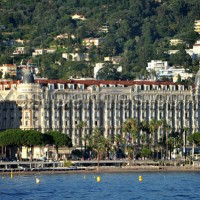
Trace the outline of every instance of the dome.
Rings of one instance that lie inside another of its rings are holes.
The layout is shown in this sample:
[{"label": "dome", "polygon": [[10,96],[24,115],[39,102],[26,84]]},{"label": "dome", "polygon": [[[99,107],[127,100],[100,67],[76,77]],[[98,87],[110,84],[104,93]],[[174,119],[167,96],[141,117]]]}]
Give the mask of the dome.
[{"label": "dome", "polygon": [[29,83],[27,84],[34,83],[34,79],[33,75],[29,69],[26,69],[26,70],[23,76],[23,83]]}]

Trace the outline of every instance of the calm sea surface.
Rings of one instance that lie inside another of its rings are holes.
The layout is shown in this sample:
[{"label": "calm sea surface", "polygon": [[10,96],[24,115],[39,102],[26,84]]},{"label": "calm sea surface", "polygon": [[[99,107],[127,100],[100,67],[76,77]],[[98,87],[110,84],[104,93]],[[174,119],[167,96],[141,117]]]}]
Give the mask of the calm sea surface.
[{"label": "calm sea surface", "polygon": [[[124,200],[133,199],[156,200],[160,199],[167,200],[185,200],[200,199],[200,173],[194,172],[182,173],[171,172],[155,173],[151,172],[147,173],[130,172],[128,173],[100,173],[101,182],[96,181],[97,174],[58,174],[40,175],[39,172],[36,176],[40,179],[40,184],[36,184],[35,176],[36,175],[15,175],[12,179],[8,176],[0,176],[0,200],[16,200],[20,199],[27,200],[40,200],[72,199],[99,200],[120,199]],[[141,174],[143,181],[139,182],[138,178]]]}]

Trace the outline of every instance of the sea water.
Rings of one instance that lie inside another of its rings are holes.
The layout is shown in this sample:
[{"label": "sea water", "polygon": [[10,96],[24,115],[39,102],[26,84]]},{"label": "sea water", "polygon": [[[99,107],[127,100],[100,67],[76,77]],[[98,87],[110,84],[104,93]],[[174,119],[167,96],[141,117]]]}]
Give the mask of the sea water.
[{"label": "sea water", "polygon": [[[199,182],[200,184],[200,173],[196,172],[140,172],[130,172],[126,173],[89,173],[91,174],[83,173],[50,174],[20,175],[15,175],[11,179],[9,175],[1,175],[0,180],[0,200],[58,200],[66,199],[83,200],[102,200],[121,200],[138,199],[151,200],[171,200],[200,199]],[[97,182],[97,176],[100,176],[100,182]],[[40,183],[36,183],[36,178],[40,179]],[[142,176],[142,181],[139,181],[139,176]]]}]

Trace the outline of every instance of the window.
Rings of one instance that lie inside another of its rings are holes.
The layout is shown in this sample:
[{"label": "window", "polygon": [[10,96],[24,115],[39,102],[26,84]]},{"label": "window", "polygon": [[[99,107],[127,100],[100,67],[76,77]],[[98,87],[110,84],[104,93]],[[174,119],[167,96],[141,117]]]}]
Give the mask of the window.
[{"label": "window", "polygon": [[4,85],[4,90],[9,90],[9,85]]},{"label": "window", "polygon": [[179,89],[180,91],[184,90],[184,86],[183,85],[179,85]]},{"label": "window", "polygon": [[79,112],[75,112],[75,117],[79,117]]},{"label": "window", "polygon": [[137,91],[140,91],[141,89],[141,85],[136,85]]},{"label": "window", "polygon": [[124,85],[120,84],[118,84],[117,87],[124,87]]},{"label": "window", "polygon": [[145,116],[143,111],[142,114],[142,118],[146,117]]},{"label": "window", "polygon": [[78,84],[78,88],[82,90],[84,90],[84,84]]},{"label": "window", "polygon": [[48,84],[48,88],[51,90],[54,90],[54,84]]},{"label": "window", "polygon": [[98,118],[99,116],[99,112],[97,110],[95,113],[95,117]]},{"label": "window", "polygon": [[28,118],[29,117],[29,113],[27,112],[25,112],[25,118]]},{"label": "window", "polygon": [[150,86],[148,85],[146,85],[145,88],[145,90],[148,90],[146,91],[150,90]]},{"label": "window", "polygon": [[105,84],[100,84],[100,87],[107,87],[107,85]]},{"label": "window", "polygon": [[107,122],[108,127],[109,126],[113,125],[112,124],[112,123],[109,119]]},{"label": "window", "polygon": [[162,90],[167,90],[167,86],[163,85],[162,86]]},{"label": "window", "polygon": [[16,88],[16,84],[12,84],[11,88],[14,89]]},{"label": "window", "polygon": [[68,84],[69,89],[74,90],[74,84]]},{"label": "window", "polygon": [[175,86],[173,85],[171,85],[171,90],[174,91],[175,90]]},{"label": "window", "polygon": [[58,89],[63,90],[64,90],[64,84],[58,84]]},{"label": "window", "polygon": [[85,113],[85,117],[89,117],[89,111],[86,111]]},{"label": "window", "polygon": [[158,85],[153,85],[153,90],[158,90]]}]

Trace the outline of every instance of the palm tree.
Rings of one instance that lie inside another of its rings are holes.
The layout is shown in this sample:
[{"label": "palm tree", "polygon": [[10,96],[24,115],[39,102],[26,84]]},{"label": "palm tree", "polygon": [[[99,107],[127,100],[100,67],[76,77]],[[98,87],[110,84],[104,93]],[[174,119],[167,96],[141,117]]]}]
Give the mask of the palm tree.
[{"label": "palm tree", "polygon": [[93,150],[95,151],[97,155],[95,156],[97,156],[98,166],[97,171],[99,168],[99,163],[101,156],[106,150],[106,142],[105,138],[101,133],[99,128],[97,126],[93,131],[93,133],[89,139],[89,144],[92,149]]},{"label": "palm tree", "polygon": [[80,143],[81,147],[81,153],[83,157],[82,146],[82,135],[83,129],[86,125],[86,122],[82,121],[80,121],[77,125],[77,127],[80,131],[79,139],[80,137],[81,139]]},{"label": "palm tree", "polygon": [[81,140],[84,141],[84,155],[83,156],[85,160],[86,155],[87,141],[89,140],[89,136],[86,134],[83,135]]},{"label": "palm tree", "polygon": [[[166,120],[161,120],[161,127],[163,131],[163,137],[165,137],[165,145],[166,143],[165,150],[165,157],[168,158],[168,140],[169,132],[171,129],[172,128],[168,125]],[[162,142],[164,146],[164,138],[162,138]]]},{"label": "palm tree", "polygon": [[[114,145],[115,148],[115,151],[116,153],[119,152],[121,144],[124,143],[124,140],[121,134],[116,134],[118,135],[115,135],[114,139],[115,143],[115,147]],[[117,158],[117,155],[116,156]]]},{"label": "palm tree", "polygon": [[110,152],[111,148],[112,150],[113,145],[111,137],[107,137],[106,139],[105,137],[105,141],[106,155],[107,159],[109,159],[110,155],[109,156]]},{"label": "palm tree", "polygon": [[183,142],[182,137],[180,132],[172,132],[169,136],[168,144],[170,145],[170,160],[171,158],[171,150],[173,150],[181,147],[179,146],[182,146]]},{"label": "palm tree", "polygon": [[155,153],[155,148],[157,145],[158,144],[157,139],[158,139],[157,134],[158,129],[161,125],[161,121],[158,121],[154,119],[152,119],[149,124],[150,133],[152,134],[151,146],[155,145],[154,146],[154,155]]},{"label": "palm tree", "polygon": [[145,142],[149,141],[149,137],[148,137],[150,130],[149,129],[149,125],[147,121],[143,120],[144,121],[140,122],[139,129],[143,131],[141,132],[145,132],[146,134],[146,136],[144,135],[141,136],[140,139],[142,143],[142,147],[143,146]]},{"label": "palm tree", "polygon": [[192,145],[192,157],[194,157],[194,150],[195,146],[199,146],[200,144],[200,132],[196,132],[188,136],[188,140]]},{"label": "palm tree", "polygon": [[[128,120],[123,123],[122,128],[123,131],[126,135],[127,141],[126,139],[127,143],[126,145],[127,147],[128,154],[129,164],[131,159],[131,154],[132,150],[133,149],[133,153],[134,155],[136,145],[137,133],[139,128],[138,124],[136,120],[132,118],[129,118]],[[133,146],[133,148],[132,148],[132,144]]]},{"label": "palm tree", "polygon": [[171,152],[173,151],[174,147],[174,138],[173,137],[169,137],[168,142],[167,140],[169,150],[170,152],[170,161],[171,159]]}]

